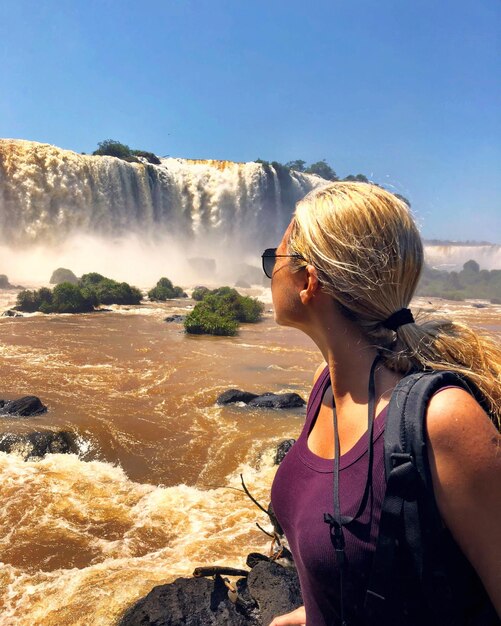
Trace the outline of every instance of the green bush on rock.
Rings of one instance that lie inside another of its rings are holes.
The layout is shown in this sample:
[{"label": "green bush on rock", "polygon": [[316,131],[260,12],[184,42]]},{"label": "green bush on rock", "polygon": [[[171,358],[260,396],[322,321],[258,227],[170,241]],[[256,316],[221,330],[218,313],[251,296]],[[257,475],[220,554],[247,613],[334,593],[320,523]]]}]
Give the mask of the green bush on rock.
[{"label": "green bush on rock", "polygon": [[169,299],[188,297],[187,295],[180,286],[174,286],[172,282],[166,277],[162,277],[157,283],[155,287],[148,292],[148,296],[150,300],[159,301],[165,301]]},{"label": "green bush on rock", "polygon": [[264,305],[255,299],[241,295],[234,289],[226,286],[211,291],[207,290],[202,300],[198,302],[192,312],[187,315],[184,324],[186,332],[194,334],[233,335],[237,333],[239,322],[255,323],[261,319],[264,309]]},{"label": "green bush on rock", "polygon": [[191,296],[193,300],[197,301],[201,301],[206,295],[210,293],[210,291],[207,287],[203,286],[198,286],[194,288],[194,289]]},{"label": "green bush on rock", "polygon": [[83,313],[93,311],[96,306],[103,304],[139,304],[142,298],[140,290],[125,283],[120,283],[96,273],[91,273],[82,276],[77,285],[67,282],[63,282],[55,286],[53,290],[44,287],[37,291],[23,290],[18,294],[16,309],[27,312],[60,313]]},{"label": "green bush on rock", "polygon": [[94,294],[98,304],[111,304],[132,305],[139,304],[142,299],[142,294],[140,290],[124,282],[120,283],[114,280],[105,277],[97,273],[89,273],[82,276],[79,282],[79,287],[87,289],[88,292]]}]

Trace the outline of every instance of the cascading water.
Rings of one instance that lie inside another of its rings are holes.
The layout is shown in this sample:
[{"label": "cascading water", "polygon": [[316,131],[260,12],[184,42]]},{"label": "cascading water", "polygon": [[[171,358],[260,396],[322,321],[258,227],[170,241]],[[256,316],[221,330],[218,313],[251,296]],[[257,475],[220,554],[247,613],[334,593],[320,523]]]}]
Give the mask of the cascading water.
[{"label": "cascading water", "polygon": [[282,234],[296,201],[316,186],[325,182],[321,177],[295,172],[278,171],[272,166],[255,163],[236,163],[224,161],[200,161],[170,158],[162,159],[161,164],[129,163],[113,157],[81,155],[49,145],[19,140],[0,140],[0,227],[4,238],[15,244],[48,242],[57,243],[76,232],[109,237],[119,237],[133,232],[152,239],[159,235],[166,234],[181,238],[211,237],[221,242],[237,237],[239,249],[274,241]]}]

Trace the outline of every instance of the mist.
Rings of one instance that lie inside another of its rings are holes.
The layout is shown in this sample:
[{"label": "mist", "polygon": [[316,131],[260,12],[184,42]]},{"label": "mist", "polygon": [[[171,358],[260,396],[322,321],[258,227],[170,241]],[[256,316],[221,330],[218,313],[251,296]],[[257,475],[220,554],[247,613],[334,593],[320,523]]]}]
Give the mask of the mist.
[{"label": "mist", "polygon": [[[191,240],[164,235],[146,241],[138,235],[134,234],[112,239],[84,234],[76,234],[57,245],[35,245],[23,248],[0,245],[0,274],[6,274],[11,284],[33,287],[48,285],[53,271],[60,267],[68,268],[78,276],[91,272],[97,272],[120,282],[127,282],[143,289],[152,288],[162,276],[166,276],[176,284],[187,287],[199,284],[233,284],[240,279],[262,283],[260,276],[260,250],[244,253],[236,240],[231,246],[226,242],[218,242],[214,237]],[[189,259],[203,259],[196,263],[196,269]]]}]

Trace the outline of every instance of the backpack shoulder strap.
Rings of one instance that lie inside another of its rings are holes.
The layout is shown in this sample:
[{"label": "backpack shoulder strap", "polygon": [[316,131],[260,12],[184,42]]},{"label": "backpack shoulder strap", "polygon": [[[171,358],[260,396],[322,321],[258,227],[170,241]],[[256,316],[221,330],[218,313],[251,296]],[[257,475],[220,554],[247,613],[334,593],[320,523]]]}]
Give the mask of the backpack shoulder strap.
[{"label": "backpack shoulder strap", "polygon": [[386,416],[384,442],[385,470],[387,481],[394,467],[399,466],[400,454],[411,455],[415,466],[426,486],[430,485],[429,467],[426,452],[425,416],[428,405],[433,395],[443,388],[449,386],[460,387],[470,392],[476,397],[477,393],[465,380],[461,375],[451,371],[433,371],[412,374],[402,379],[395,388],[391,397]]},{"label": "backpack shoulder strap", "polygon": [[[404,541],[409,552],[410,563],[418,579],[422,577],[424,548],[428,537],[439,531],[442,523],[434,499],[426,448],[425,418],[427,407],[432,396],[440,389],[447,386],[458,386],[471,391],[465,380],[458,374],[447,371],[415,373],[403,378],[394,389],[386,416],[384,440],[384,455],[387,486],[381,512],[379,531],[372,571],[366,596],[365,609],[369,624],[390,623],[387,617],[391,614],[396,573],[395,564],[397,544]],[[426,505],[418,508],[418,503]]]}]

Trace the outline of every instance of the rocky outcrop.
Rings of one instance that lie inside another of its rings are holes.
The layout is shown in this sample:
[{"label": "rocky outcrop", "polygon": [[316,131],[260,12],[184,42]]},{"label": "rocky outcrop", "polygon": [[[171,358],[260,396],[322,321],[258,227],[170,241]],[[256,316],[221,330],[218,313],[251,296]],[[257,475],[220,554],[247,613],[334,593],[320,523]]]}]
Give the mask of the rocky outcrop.
[{"label": "rocky outcrop", "polygon": [[274,562],[266,562],[262,561],[253,568],[247,578],[247,584],[250,595],[258,605],[261,621],[260,623],[266,626],[271,622],[274,616],[290,612],[302,604],[299,581],[296,570],[292,568],[285,568]]},{"label": "rocky outcrop", "polygon": [[19,285],[14,285],[10,284],[7,276],[3,274],[0,274],[0,289],[23,289],[23,287]]},{"label": "rocky outcrop", "polygon": [[290,393],[276,394],[268,392],[260,395],[236,389],[230,389],[222,394],[216,399],[216,403],[220,405],[224,405],[237,402],[242,402],[251,406],[262,408],[269,408],[282,409],[302,407],[307,403],[297,393]]},{"label": "rocky outcrop", "polygon": [[78,449],[75,437],[73,434],[67,431],[38,431],[26,434],[19,434],[7,433],[0,436],[0,451],[8,453],[16,454],[26,460],[42,458],[47,454],[74,454],[78,453]]},{"label": "rocky outcrop", "polygon": [[70,270],[66,268],[59,268],[54,271],[50,279],[50,284],[58,284],[64,282],[69,282],[76,285],[78,284],[78,277]]},{"label": "rocky outcrop", "polygon": [[0,400],[0,416],[23,417],[36,416],[44,413],[47,411],[47,407],[43,404],[39,398],[35,396],[27,396],[11,401]]},{"label": "rocky outcrop", "polygon": [[275,615],[289,612],[302,604],[297,574],[295,569],[287,568],[270,561],[259,561],[250,572],[247,578],[241,578],[235,583],[230,583],[230,588],[218,573],[214,579],[200,578],[180,578],[169,584],[155,587],[146,597],[140,600],[126,612],[118,626],[267,626]]}]

